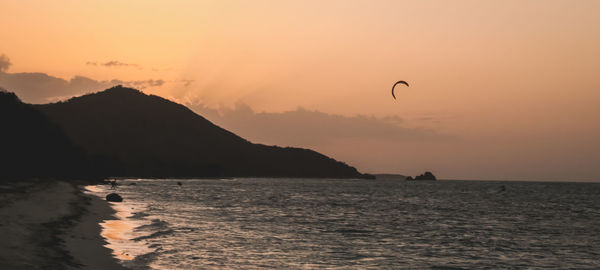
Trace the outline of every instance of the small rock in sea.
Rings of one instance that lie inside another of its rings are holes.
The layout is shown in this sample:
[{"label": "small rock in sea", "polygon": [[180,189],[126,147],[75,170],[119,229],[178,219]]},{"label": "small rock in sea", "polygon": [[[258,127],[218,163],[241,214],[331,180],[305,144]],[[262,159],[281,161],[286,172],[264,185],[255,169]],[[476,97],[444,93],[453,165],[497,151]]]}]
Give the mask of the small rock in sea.
[{"label": "small rock in sea", "polygon": [[182,183],[181,182],[177,182],[178,185],[181,186],[182,186]]},{"label": "small rock in sea", "polygon": [[123,200],[123,198],[119,195],[115,193],[111,193],[106,196],[106,200],[112,202],[122,202]]},{"label": "small rock in sea", "polygon": [[129,183],[130,187],[132,185],[136,185],[136,183]]},{"label": "small rock in sea", "polygon": [[414,178],[414,180],[437,180],[437,178],[430,172],[428,171],[423,174],[419,175]]}]

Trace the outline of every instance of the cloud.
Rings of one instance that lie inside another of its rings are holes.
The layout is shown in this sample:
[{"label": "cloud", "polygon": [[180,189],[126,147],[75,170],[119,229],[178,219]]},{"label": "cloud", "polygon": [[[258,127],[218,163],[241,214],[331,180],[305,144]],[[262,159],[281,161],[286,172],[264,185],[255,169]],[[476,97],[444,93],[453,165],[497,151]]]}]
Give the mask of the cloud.
[{"label": "cloud", "polygon": [[155,80],[152,79],[148,80],[140,80],[128,81],[118,80],[113,80],[109,81],[114,84],[119,84],[136,88],[140,89],[144,89],[148,87],[158,87],[164,85],[165,81],[161,79]]},{"label": "cloud", "polygon": [[100,91],[116,85],[122,85],[142,90],[151,87],[159,87],[165,84],[165,80],[156,79],[128,81],[115,79],[106,81],[99,81],[89,78],[81,76],[76,76],[69,80],[64,79],[51,76],[44,73],[8,73],[0,72],[0,86],[8,90],[17,94],[19,98],[25,102],[38,104],[52,102],[87,93]]},{"label": "cloud", "polygon": [[[5,71],[10,67],[11,63],[9,59],[6,55],[2,54],[0,57],[0,87],[17,94],[21,100],[25,102],[38,104],[52,102],[87,93],[100,91],[116,85],[122,85],[142,90],[149,87],[162,87],[167,81],[160,79],[137,80],[129,81],[116,79],[103,81],[100,81],[81,76],[76,76],[69,80],[56,77],[43,73],[38,72],[24,73],[6,73]],[[137,67],[139,65],[123,63],[118,61],[110,61],[105,63],[101,63],[88,61],[85,65],[120,66],[133,66]],[[194,80],[177,80],[168,82],[178,83],[182,83],[186,86],[190,84]]]},{"label": "cloud", "polygon": [[57,99],[57,97],[67,97],[75,95],[99,90],[110,87],[110,83],[103,82],[99,82],[95,80],[80,76],[76,76],[69,81],[42,73],[0,73],[0,85],[9,91],[15,92],[23,102],[34,103],[45,103]]},{"label": "cloud", "polygon": [[[445,134],[435,130],[423,128],[411,128],[403,126],[403,119],[397,116],[387,117],[377,117],[360,115],[354,116],[346,116],[308,110],[301,108],[291,111],[271,113],[257,113],[246,104],[238,104],[234,109],[213,109],[199,104],[191,105],[187,104],[189,108],[216,124],[250,141],[269,145],[290,146],[314,149],[329,156],[349,163],[361,170],[368,172],[421,173],[425,170],[431,170],[442,164],[454,164],[447,161],[456,159],[451,155],[457,151],[447,151],[444,157],[440,157],[440,149],[447,149],[448,145],[457,145],[464,139],[453,134]],[[432,159],[437,159],[435,167]]]},{"label": "cloud", "polygon": [[86,62],[86,65],[96,66],[115,67],[132,67],[141,68],[138,64],[134,64],[121,62],[120,61],[112,60],[114,61],[110,61],[102,63],[91,61]]},{"label": "cloud", "polygon": [[199,104],[188,106],[194,111],[221,126],[252,141],[268,144],[286,145],[287,146],[318,147],[337,141],[345,139],[350,140],[374,140],[384,142],[437,141],[445,141],[455,139],[451,136],[439,133],[432,130],[421,128],[409,128],[401,126],[402,119],[396,116],[380,118],[372,116],[344,116],[315,111],[311,111],[301,108],[291,111],[276,113],[256,113],[248,106],[244,104],[239,104],[233,109],[212,109]]},{"label": "cloud", "polygon": [[137,64],[133,64],[125,63],[117,61],[111,61],[101,64],[102,65],[108,67],[138,67],[138,65]]},{"label": "cloud", "polygon": [[252,142],[273,145],[309,148],[355,166],[361,171],[373,173],[406,173],[414,175],[429,170],[442,174],[456,172],[454,166],[459,163],[467,166],[471,161],[459,160],[465,144],[465,138],[456,134],[445,133],[434,129],[406,127],[403,119],[399,116],[379,117],[359,115],[353,116],[344,116],[299,108],[295,110],[283,112],[256,112],[248,105],[240,104],[230,109],[213,109],[200,104],[188,105],[191,109],[216,124]]},{"label": "cloud", "polygon": [[4,54],[1,54],[0,57],[0,72],[4,72],[9,69],[9,68],[11,65],[10,59]]}]

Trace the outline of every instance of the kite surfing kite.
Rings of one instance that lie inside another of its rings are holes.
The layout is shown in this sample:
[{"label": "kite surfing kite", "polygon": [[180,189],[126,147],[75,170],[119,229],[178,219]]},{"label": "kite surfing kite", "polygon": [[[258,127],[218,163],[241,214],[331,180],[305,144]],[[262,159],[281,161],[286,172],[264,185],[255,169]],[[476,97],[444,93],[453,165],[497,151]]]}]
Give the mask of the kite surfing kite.
[{"label": "kite surfing kite", "polygon": [[402,80],[397,82],[393,85],[392,90],[392,95],[395,100],[396,98],[394,92],[394,90],[396,86],[396,85],[401,84],[403,84],[407,86],[408,88],[409,86],[409,85],[406,81],[402,81]]}]

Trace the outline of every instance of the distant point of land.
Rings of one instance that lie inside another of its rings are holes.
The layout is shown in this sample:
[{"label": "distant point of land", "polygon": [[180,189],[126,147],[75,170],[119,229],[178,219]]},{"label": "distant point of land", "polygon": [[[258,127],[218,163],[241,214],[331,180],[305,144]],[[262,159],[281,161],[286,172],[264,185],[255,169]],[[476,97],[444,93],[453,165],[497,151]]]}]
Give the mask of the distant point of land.
[{"label": "distant point of land", "polygon": [[413,181],[424,181],[422,180],[429,181],[434,181],[438,179],[430,172],[428,171],[420,175],[415,176],[414,180],[411,176],[407,176],[406,180]]}]

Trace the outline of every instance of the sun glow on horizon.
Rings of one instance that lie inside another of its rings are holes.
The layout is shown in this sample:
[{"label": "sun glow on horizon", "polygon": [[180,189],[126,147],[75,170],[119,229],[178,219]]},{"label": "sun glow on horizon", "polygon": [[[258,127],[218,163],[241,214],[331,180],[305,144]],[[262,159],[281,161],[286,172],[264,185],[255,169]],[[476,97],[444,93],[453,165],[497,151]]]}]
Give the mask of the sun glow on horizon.
[{"label": "sun glow on horizon", "polygon": [[[12,65],[3,72],[12,74],[37,72],[68,80],[78,75],[106,83],[116,79],[147,92],[188,104],[234,111],[239,104],[248,106],[257,114],[292,112],[299,108],[352,118],[357,115],[399,118],[398,126],[452,135],[456,140],[390,142],[376,138],[341,138],[333,143],[311,142],[300,145],[301,140],[274,138],[234,124],[238,118],[219,119],[236,133],[264,143],[284,143],[316,149],[368,172],[407,172],[413,174],[431,168],[450,178],[481,177],[506,179],[518,175],[528,179],[548,177],[562,178],[572,175],[581,178],[600,177],[600,144],[597,139],[600,134],[600,86],[597,76],[600,66],[600,1],[541,0],[489,2],[473,1],[231,1],[8,1],[0,2],[0,53],[9,57]],[[393,100],[388,90],[396,80],[410,81],[411,87],[400,91],[398,100]]]}]

